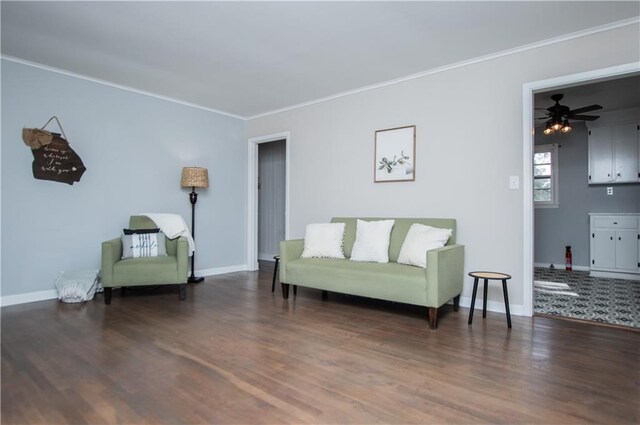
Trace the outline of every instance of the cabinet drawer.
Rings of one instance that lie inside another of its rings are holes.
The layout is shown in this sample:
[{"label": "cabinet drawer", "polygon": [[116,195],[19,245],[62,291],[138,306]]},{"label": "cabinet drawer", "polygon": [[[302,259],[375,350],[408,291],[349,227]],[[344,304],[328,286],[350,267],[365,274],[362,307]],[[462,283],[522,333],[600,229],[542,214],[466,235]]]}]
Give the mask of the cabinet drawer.
[{"label": "cabinet drawer", "polygon": [[607,217],[593,217],[593,227],[598,228],[611,228],[630,229],[634,229],[638,227],[638,221],[637,217],[615,217],[609,216]]}]

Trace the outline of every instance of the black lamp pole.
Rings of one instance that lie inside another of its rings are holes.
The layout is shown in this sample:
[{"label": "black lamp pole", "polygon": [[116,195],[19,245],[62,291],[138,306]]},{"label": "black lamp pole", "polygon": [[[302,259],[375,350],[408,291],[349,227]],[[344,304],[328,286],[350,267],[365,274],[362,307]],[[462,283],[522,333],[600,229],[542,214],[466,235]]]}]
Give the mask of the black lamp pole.
[{"label": "black lamp pole", "polygon": [[[189,196],[190,201],[192,208],[192,224],[191,229],[192,237],[195,241],[195,205],[197,201],[197,194],[195,191],[195,187],[192,186],[192,190]],[[195,251],[191,258],[191,274],[187,281],[190,283],[199,283],[203,281],[205,277],[196,277],[194,273],[195,267]]]}]

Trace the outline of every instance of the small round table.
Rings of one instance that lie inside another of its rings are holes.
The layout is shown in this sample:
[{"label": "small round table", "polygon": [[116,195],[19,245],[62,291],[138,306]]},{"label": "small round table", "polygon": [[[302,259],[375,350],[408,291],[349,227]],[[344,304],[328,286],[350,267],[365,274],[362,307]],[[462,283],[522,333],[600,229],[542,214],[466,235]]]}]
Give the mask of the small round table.
[{"label": "small round table", "polygon": [[487,296],[488,280],[501,280],[502,284],[505,306],[508,328],[512,329],[509,305],[507,287],[507,280],[511,279],[510,275],[498,272],[482,271],[474,271],[467,274],[474,278],[474,284],[470,309],[468,324],[472,324],[474,310],[478,284],[479,279],[484,279],[483,310],[483,318],[486,318],[487,302]]}]

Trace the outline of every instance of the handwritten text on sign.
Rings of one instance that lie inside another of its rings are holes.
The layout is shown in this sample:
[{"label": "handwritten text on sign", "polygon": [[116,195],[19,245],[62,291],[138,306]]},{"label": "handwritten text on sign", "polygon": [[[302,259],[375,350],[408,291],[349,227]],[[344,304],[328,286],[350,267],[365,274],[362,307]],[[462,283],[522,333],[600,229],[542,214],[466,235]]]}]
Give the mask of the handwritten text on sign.
[{"label": "handwritten text on sign", "polygon": [[49,180],[72,184],[79,181],[86,168],[77,154],[71,148],[66,140],[54,133],[53,141],[49,144],[38,149],[32,151],[34,156],[33,169],[33,174],[36,179]]}]

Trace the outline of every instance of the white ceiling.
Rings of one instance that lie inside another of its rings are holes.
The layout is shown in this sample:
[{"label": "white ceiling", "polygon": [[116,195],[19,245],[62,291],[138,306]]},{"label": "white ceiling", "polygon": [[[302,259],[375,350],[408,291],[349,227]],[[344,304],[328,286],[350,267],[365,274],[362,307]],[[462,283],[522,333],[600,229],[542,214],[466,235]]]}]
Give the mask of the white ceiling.
[{"label": "white ceiling", "polygon": [[470,59],[583,30],[639,16],[640,2],[480,2],[71,2],[1,2],[1,30],[3,54],[237,115],[247,117],[307,102]]}]

